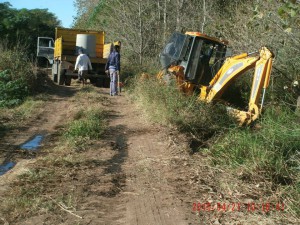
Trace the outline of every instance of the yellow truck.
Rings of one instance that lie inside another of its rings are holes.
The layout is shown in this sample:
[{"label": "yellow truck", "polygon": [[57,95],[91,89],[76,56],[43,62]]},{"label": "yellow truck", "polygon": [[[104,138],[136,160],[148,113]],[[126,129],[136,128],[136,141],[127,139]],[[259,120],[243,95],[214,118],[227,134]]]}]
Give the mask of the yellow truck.
[{"label": "yellow truck", "polygon": [[88,78],[92,84],[101,87],[109,87],[109,79],[105,73],[105,65],[111,49],[111,43],[105,45],[105,32],[101,31],[78,29],[70,29],[57,27],[55,30],[55,41],[49,37],[38,37],[37,50],[37,56],[47,58],[52,66],[52,80],[60,85],[70,85],[72,79],[78,79],[78,74],[74,72],[74,68],[79,49],[83,50],[89,57],[92,64],[93,70],[89,72]]}]

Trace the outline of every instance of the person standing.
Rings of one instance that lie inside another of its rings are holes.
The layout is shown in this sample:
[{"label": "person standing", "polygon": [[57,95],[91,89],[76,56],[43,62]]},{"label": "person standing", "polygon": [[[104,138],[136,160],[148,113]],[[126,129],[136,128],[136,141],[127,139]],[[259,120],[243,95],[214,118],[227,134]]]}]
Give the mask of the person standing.
[{"label": "person standing", "polygon": [[108,58],[105,68],[106,73],[110,72],[109,73],[110,77],[110,95],[113,96],[118,95],[118,79],[120,68],[120,55],[119,51],[120,47],[118,45],[114,45],[113,49]]},{"label": "person standing", "polygon": [[81,82],[82,80],[83,86],[84,86],[86,82],[88,74],[88,71],[89,69],[92,70],[92,67],[91,62],[89,58],[86,54],[84,54],[82,49],[79,49],[78,53],[79,53],[78,57],[77,57],[75,66],[75,70],[78,70],[78,81]]}]

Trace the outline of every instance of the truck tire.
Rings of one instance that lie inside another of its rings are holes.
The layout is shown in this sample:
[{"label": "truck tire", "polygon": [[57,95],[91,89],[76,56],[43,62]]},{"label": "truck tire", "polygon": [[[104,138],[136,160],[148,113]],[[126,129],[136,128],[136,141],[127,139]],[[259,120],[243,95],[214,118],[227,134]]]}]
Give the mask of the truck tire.
[{"label": "truck tire", "polygon": [[88,78],[90,79],[90,83],[93,84],[95,84],[97,79],[98,78],[90,77],[92,78]]},{"label": "truck tire", "polygon": [[103,82],[104,84],[103,79],[104,78],[97,78],[95,84],[96,87],[103,87],[104,86]]},{"label": "truck tire", "polygon": [[70,86],[71,85],[71,81],[73,79],[69,76],[65,76],[65,84],[66,86]]},{"label": "truck tire", "polygon": [[51,72],[52,76],[51,78],[53,82],[57,83],[57,73],[55,73],[55,68],[57,65],[57,63],[54,63],[52,66],[52,74]]},{"label": "truck tire", "polygon": [[58,84],[60,85],[64,85],[66,77],[65,74],[66,71],[65,70],[61,68],[61,64],[59,64],[58,77]]},{"label": "truck tire", "polygon": [[103,87],[108,88],[110,87],[110,78],[104,78]]}]

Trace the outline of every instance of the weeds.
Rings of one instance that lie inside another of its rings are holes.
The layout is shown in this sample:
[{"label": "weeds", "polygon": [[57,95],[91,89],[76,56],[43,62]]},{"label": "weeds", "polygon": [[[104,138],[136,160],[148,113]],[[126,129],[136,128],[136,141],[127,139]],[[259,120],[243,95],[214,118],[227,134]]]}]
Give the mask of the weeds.
[{"label": "weeds", "polygon": [[175,85],[176,84],[168,86],[161,84],[156,79],[150,79],[143,82],[135,81],[133,90],[131,90],[131,97],[137,102],[140,107],[152,121],[165,125],[175,126],[182,131],[190,134],[202,142],[206,141],[216,134],[228,129],[229,126],[234,126],[229,116],[227,116],[225,107],[221,105],[210,105],[198,101],[196,95],[190,96],[186,96],[179,92]]},{"label": "weeds", "polygon": [[98,109],[94,109],[86,111],[80,110],[75,116],[76,120],[72,121],[67,129],[65,136],[68,138],[76,138],[81,137],[85,138],[96,139],[100,138],[100,137],[104,131],[105,126],[104,121],[103,123],[104,117],[103,112]]},{"label": "weeds", "polygon": [[227,114],[223,106],[217,105],[210,105],[198,102],[195,96],[185,96],[179,92],[175,86],[168,86],[160,84],[154,79],[135,82],[131,92],[132,97],[151,120],[166,125],[172,125],[196,139],[195,144],[199,147],[204,147],[208,150],[201,152],[209,157],[215,166],[225,166],[231,168],[232,174],[237,174],[241,173],[246,174],[247,182],[262,182],[269,181],[273,184],[272,190],[279,190],[281,199],[285,198],[285,202],[289,201],[291,210],[299,214],[297,207],[300,196],[300,191],[299,187],[300,179],[299,173],[300,163],[300,138],[299,117],[286,106],[267,106],[264,114],[254,127],[236,127]]},{"label": "weeds", "polygon": [[4,43],[0,43],[0,52],[1,50],[0,59],[0,107],[10,107],[15,106],[21,104],[24,100],[29,94],[34,92],[39,85],[40,80],[37,77],[34,65],[28,58],[24,57],[26,54],[26,49],[24,49],[18,45],[20,47],[13,49],[8,49]]},{"label": "weeds", "polygon": [[299,159],[300,139],[300,129],[295,117],[294,113],[285,108],[281,107],[276,109],[271,108],[264,114],[259,125],[262,127],[258,130],[249,128],[238,128],[229,130],[228,132],[224,134],[222,139],[212,147],[212,153],[214,156],[214,161],[226,163],[234,167],[242,165],[249,171],[264,171],[270,179],[277,183],[287,184],[296,177],[297,172],[296,172],[300,165]]}]

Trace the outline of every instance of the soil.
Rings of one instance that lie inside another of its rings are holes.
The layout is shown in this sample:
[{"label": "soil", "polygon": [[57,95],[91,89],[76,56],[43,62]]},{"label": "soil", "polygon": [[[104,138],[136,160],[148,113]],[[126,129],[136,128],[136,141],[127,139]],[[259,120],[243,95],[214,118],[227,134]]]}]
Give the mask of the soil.
[{"label": "soil", "polygon": [[[292,224],[281,211],[266,213],[259,209],[249,212],[246,207],[248,202],[261,203],[260,188],[249,183],[251,191],[238,189],[243,180],[238,177],[232,177],[227,172],[226,168],[213,167],[208,157],[200,152],[192,154],[191,144],[187,136],[178,132],[175,128],[165,127],[151,123],[143,116],[143,112],[129,99],[126,92],[118,96],[109,96],[109,90],[100,87],[97,91],[105,101],[103,105],[107,114],[108,126],[101,140],[93,144],[85,151],[77,153],[83,160],[78,164],[68,166],[68,174],[61,173],[57,179],[48,181],[48,189],[43,192],[43,198],[57,206],[54,210],[37,209],[34,213],[18,215],[9,218],[0,209],[0,224],[119,224],[138,225],[223,224]],[[0,177],[0,197],[2,201],[18,182],[18,176],[32,168],[42,168],[39,159],[55,153],[52,149],[57,148],[61,128],[69,119],[73,117],[77,107],[76,100],[69,101],[80,88],[77,84],[67,87],[54,85],[49,88],[51,97],[44,107],[23,126],[18,129],[9,132],[1,138],[0,151],[7,152],[1,156],[3,160],[17,162],[14,168]],[[19,150],[19,146],[39,134],[45,135],[38,153],[25,154],[23,158]],[[54,200],[59,193],[62,197],[77,196],[71,208]],[[209,203],[213,206],[226,203],[228,208],[224,210],[214,208],[207,210],[197,208],[197,203]],[[235,203],[240,204],[241,210],[228,210]]]}]

